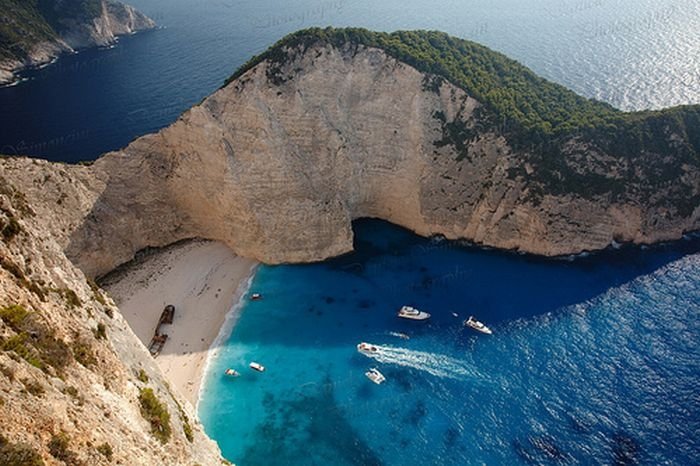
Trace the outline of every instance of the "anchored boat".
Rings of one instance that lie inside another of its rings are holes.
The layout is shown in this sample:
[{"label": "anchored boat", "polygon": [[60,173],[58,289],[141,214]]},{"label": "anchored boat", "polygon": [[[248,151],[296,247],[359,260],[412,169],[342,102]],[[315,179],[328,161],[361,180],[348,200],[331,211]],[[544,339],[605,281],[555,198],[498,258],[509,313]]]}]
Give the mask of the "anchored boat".
[{"label": "anchored boat", "polygon": [[403,306],[399,311],[397,315],[398,317],[407,319],[412,320],[419,320],[417,321],[427,320],[431,316],[429,313],[422,311],[410,306]]},{"label": "anchored boat", "polygon": [[472,328],[480,332],[485,334],[489,334],[489,335],[493,333],[490,328],[485,325],[481,322],[473,318],[471,315],[467,320],[464,321],[464,325]]},{"label": "anchored boat", "polygon": [[390,335],[406,340],[410,340],[410,336],[404,333],[398,332],[389,332]]},{"label": "anchored boat", "polygon": [[377,369],[376,368],[372,368],[365,373],[366,377],[370,379],[373,382],[378,385],[382,383],[386,380],[385,376]]},{"label": "anchored boat", "polygon": [[240,375],[236,370],[229,368],[225,370],[225,375],[233,377],[237,377]]},{"label": "anchored boat", "polygon": [[263,372],[265,371],[265,367],[262,365],[256,362],[251,362],[249,365],[250,368],[259,372]]}]

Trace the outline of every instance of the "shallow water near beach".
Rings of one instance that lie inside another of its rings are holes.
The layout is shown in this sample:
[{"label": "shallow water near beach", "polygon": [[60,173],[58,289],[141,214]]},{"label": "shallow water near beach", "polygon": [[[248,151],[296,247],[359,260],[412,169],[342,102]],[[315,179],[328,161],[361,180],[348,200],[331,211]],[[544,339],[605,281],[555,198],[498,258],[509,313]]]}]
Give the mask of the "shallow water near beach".
[{"label": "shallow water near beach", "polygon": [[[319,264],[259,268],[249,291],[264,293],[263,301],[246,301],[231,335],[218,348],[203,388],[198,412],[209,435],[218,441],[226,458],[241,465],[326,464],[662,464],[694,464],[700,455],[700,391],[700,241],[695,239],[649,249],[625,248],[575,260],[549,260],[463,247],[451,242],[424,239],[384,222],[367,220],[356,223],[356,253]],[[394,315],[402,304],[412,304],[433,314],[428,323],[402,321]],[[491,337],[464,328],[461,322],[471,313],[495,330]],[[363,340],[381,346],[373,359],[357,353],[355,345]],[[388,378],[384,385],[374,385],[363,374],[375,366]],[[250,360],[262,363],[268,370],[261,374],[246,368]],[[242,372],[233,380],[222,374],[229,366]]]}]

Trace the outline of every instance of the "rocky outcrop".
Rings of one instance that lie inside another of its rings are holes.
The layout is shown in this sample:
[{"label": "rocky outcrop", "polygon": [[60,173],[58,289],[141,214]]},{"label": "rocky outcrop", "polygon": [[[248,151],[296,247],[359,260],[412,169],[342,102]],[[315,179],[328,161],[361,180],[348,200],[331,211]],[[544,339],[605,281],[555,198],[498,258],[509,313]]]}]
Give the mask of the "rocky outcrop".
[{"label": "rocky outcrop", "polygon": [[76,22],[67,28],[66,32],[61,35],[61,39],[72,49],[80,49],[95,46],[106,46],[115,42],[118,35],[132,34],[139,31],[155,28],[155,24],[152,20],[130,6],[119,2],[109,1],[103,1],[101,14],[89,22]]},{"label": "rocky outcrop", "polygon": [[[154,28],[155,24],[152,20],[132,7],[116,1],[108,0],[93,0],[99,2],[99,14],[91,18],[63,18],[52,21],[42,19],[41,12],[37,12],[34,17],[43,24],[33,26],[42,30],[41,40],[30,40],[26,43],[17,44],[0,56],[0,85],[11,83],[15,78],[15,74],[25,68],[43,65],[55,59],[64,53],[96,46],[107,46],[116,42],[118,36]],[[60,12],[62,7],[60,2],[56,2],[55,10]],[[18,24],[17,27],[30,27],[25,24]],[[8,17],[12,17],[12,11],[7,11]]]},{"label": "rocky outcrop", "polygon": [[[700,227],[700,168],[696,156],[669,123],[658,136],[678,147],[678,153],[646,150],[635,160],[621,158],[584,137],[572,136],[561,143],[563,159],[552,160],[514,144],[489,118],[487,106],[459,87],[399,61],[378,48],[319,42],[282,50],[277,60],[263,59],[160,132],[139,138],[122,150],[105,155],[90,166],[71,166],[24,158],[0,159],[0,279],[2,319],[0,337],[5,352],[0,352],[0,418],[17,420],[2,430],[8,439],[0,439],[0,455],[9,448],[28,449],[50,462],[61,439],[68,438],[70,458],[89,465],[108,461],[107,448],[123,464],[218,464],[218,449],[202,432],[189,405],[169,389],[157,367],[114,307],[86,277],[98,277],[132,258],[137,251],[195,237],[224,241],[238,254],[270,263],[316,261],[352,250],[352,220],[363,217],[383,218],[425,236],[439,235],[499,248],[552,256],[604,248],[614,241],[644,243],[673,239]],[[146,388],[152,389],[170,413],[173,435],[163,447],[140,411],[138,396]],[[575,177],[600,184],[568,187]],[[187,436],[187,423],[194,429],[191,443]]]},{"label": "rocky outcrop", "polygon": [[[535,197],[527,172],[532,172],[527,153],[515,151],[497,131],[479,128],[480,103],[455,86],[443,81],[437,90],[425,85],[429,77],[373,48],[344,49],[318,44],[288,62],[282,70],[261,63],[189,111],[170,127],[137,140],[123,150],[103,156],[91,169],[100,187],[89,213],[66,239],[67,253],[88,275],[99,275],[130,259],[136,251],[147,246],[159,246],[190,237],[204,237],[223,241],[239,254],[270,263],[316,261],[352,250],[352,220],[362,217],[382,218],[426,236],[433,235],[464,239],[487,246],[551,256],[604,248],[614,241],[644,243],[673,239],[700,226],[700,210],[697,205],[688,216],[681,216],[671,206],[634,196],[634,181],[621,201],[611,201],[608,197],[545,193]],[[464,153],[443,142],[446,122],[477,132]],[[684,166],[695,192],[700,189],[700,170]],[[571,154],[579,154],[583,149],[572,141]]]},{"label": "rocky outcrop", "polygon": [[[61,240],[94,205],[100,185],[88,168],[55,166],[44,161],[6,160],[0,166],[0,405],[0,419],[5,420],[0,431],[0,464],[67,464],[76,465],[121,464],[146,465],[167,464],[189,466],[193,464],[212,465],[222,464],[219,449],[205,434],[191,405],[169,387],[156,363],[132,331],[110,298],[105,294],[65,257]],[[163,424],[152,424],[151,413],[144,413],[140,399],[145,390],[152,390],[157,400],[168,413],[169,421]],[[172,431],[164,443],[154,429],[166,428]],[[45,199],[52,198],[52,202],[37,202],[39,190]],[[44,462],[29,462],[28,458],[41,458]]]}]

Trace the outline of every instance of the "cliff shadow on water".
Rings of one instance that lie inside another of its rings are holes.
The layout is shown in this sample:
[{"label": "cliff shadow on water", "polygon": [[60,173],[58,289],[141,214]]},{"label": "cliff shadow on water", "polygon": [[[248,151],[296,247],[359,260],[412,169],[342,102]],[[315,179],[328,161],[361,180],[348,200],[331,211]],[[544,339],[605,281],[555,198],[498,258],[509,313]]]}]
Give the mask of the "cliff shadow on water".
[{"label": "cliff shadow on water", "polygon": [[[438,238],[422,238],[403,228],[375,219],[362,219],[353,223],[355,236],[353,252],[322,262],[311,264],[260,266],[250,290],[265,295],[264,304],[252,303],[244,305],[244,312],[254,313],[253,322],[262,319],[266,309],[285,308],[283,315],[265,321],[258,331],[234,330],[236,341],[242,344],[288,346],[293,347],[354,345],[358,336],[342,327],[361,328],[364,334],[385,334],[389,330],[413,335],[439,332],[446,339],[454,339],[455,345],[469,344],[455,327],[455,321],[473,314],[493,325],[506,328],[510,322],[561,311],[568,306],[584,302],[686,255],[700,252],[700,237],[688,236],[683,240],[649,247],[627,246],[573,257],[547,258],[486,249]],[[416,327],[395,317],[396,310],[407,303],[431,312],[432,317],[426,325]],[[313,332],[313,338],[309,338],[308,326],[322,328],[342,315],[336,332]]]},{"label": "cliff shadow on water", "polygon": [[[141,137],[122,150],[108,154],[94,163],[94,173],[105,183],[84,223],[70,237],[68,254],[90,276],[100,275],[131,259],[136,251],[148,246],[162,246],[186,238],[199,237],[223,241],[238,254],[271,264],[312,262],[341,255],[352,249],[351,220],[364,217],[382,218],[423,235],[439,233],[453,239],[464,238],[481,245],[551,256],[602,249],[616,242],[652,243],[681,237],[685,232],[698,230],[698,108],[691,106],[650,114],[625,113],[581,97],[567,89],[540,78],[523,66],[482,46],[442,34],[419,31],[385,34],[362,30],[311,30],[294,33],[242,67],[223,87],[158,133]],[[494,90],[518,94],[523,102],[539,102],[536,111],[508,130],[496,124],[519,112],[494,97]],[[458,74],[445,73],[447,53]],[[524,283],[522,277],[505,277],[515,284]]]},{"label": "cliff shadow on water", "polygon": [[[253,464],[289,464],[308,459],[307,464],[403,464],[417,452],[431,464],[472,464],[479,456],[492,459],[485,464],[547,463],[594,456],[601,464],[620,449],[618,440],[636,445],[645,443],[636,423],[616,417],[620,403],[626,402],[624,412],[635,412],[631,405],[660,402],[658,398],[641,396],[628,404],[619,392],[647,386],[646,348],[651,348],[649,340],[665,339],[671,323],[646,334],[641,329],[655,313],[656,300],[648,301],[636,278],[649,275],[680,258],[700,252],[700,237],[644,248],[630,245],[578,257],[546,258],[485,249],[436,238],[424,238],[382,220],[364,219],[353,222],[355,252],[315,264],[260,266],[249,291],[263,294],[263,300],[246,302],[229,338],[222,341],[212,360],[199,410],[209,435],[218,440],[227,459]],[[432,314],[430,321],[417,323],[395,318],[398,307],[409,303]],[[462,322],[471,313],[494,329],[494,335],[486,337],[463,327]],[[222,375],[225,368],[245,368],[250,360],[263,362],[268,370],[262,375],[244,369],[234,381]],[[378,389],[364,378],[363,372],[376,365],[388,380]],[[354,348],[362,340],[379,346],[379,353],[369,359]],[[679,307],[678,319],[685,320],[687,295],[677,290]],[[630,360],[613,371],[599,361]],[[660,294],[670,293],[661,281],[670,279],[662,271],[658,287]],[[665,306],[657,311],[663,319],[674,320]],[[577,379],[600,369],[600,377]],[[643,457],[642,447],[628,456]],[[232,421],[237,416],[245,416],[246,422]],[[300,446],[314,444],[312,453]]]}]

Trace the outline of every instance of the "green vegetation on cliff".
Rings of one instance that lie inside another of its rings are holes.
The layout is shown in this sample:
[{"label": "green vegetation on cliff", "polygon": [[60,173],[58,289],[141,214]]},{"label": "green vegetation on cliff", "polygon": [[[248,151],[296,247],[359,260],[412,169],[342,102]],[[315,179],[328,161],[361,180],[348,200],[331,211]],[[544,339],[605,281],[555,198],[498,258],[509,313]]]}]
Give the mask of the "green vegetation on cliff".
[{"label": "green vegetation on cliff", "polygon": [[[342,48],[349,44],[380,48],[391,56],[424,72],[439,76],[458,86],[493,111],[494,122],[502,131],[518,133],[525,137],[523,143],[539,143],[548,140],[554,135],[570,134],[575,132],[598,131],[602,134],[623,130],[637,146],[652,138],[657,125],[649,121],[658,119],[681,126],[687,113],[697,114],[698,106],[680,107],[661,111],[623,112],[605,103],[585,98],[562,86],[540,77],[520,63],[477,43],[453,37],[441,32],[431,31],[399,31],[392,33],[375,32],[359,28],[331,29],[311,28],[290,34],[260,55],[253,57],[227,80],[226,85],[265,59],[279,66],[294,55],[287,54],[287,49],[307,48],[320,42]],[[700,134],[694,134],[694,147],[700,147]]]},{"label": "green vegetation on cliff", "polygon": [[0,0],[0,60],[7,59],[24,59],[36,43],[54,40],[73,23],[88,21],[100,15],[102,6],[102,0]]},{"label": "green vegetation on cliff", "polygon": [[54,372],[58,375],[62,373],[72,360],[70,349],[63,340],[57,338],[54,331],[39,318],[35,313],[31,312],[20,305],[16,304],[0,308],[0,320],[13,332],[0,338],[0,350],[12,352],[32,365],[48,373]]},{"label": "green vegetation on cliff", "polygon": [[0,464],[4,465],[21,466],[44,466],[45,464],[40,454],[32,447],[26,444],[9,442],[6,438],[0,435]]},{"label": "green vegetation on cliff", "polygon": [[165,405],[157,398],[154,392],[151,388],[142,388],[140,391],[139,400],[141,407],[141,414],[150,424],[152,433],[160,442],[164,444],[168,442],[172,433],[170,421],[170,416]]},{"label": "green vegetation on cliff", "polygon": [[[618,196],[635,182],[643,182],[636,189],[650,195],[659,189],[665,189],[682,177],[686,166],[700,168],[700,106],[683,106],[656,111],[623,112],[605,103],[585,98],[562,86],[542,78],[516,61],[476,43],[433,31],[402,31],[386,33],[357,29],[311,28],[288,35],[266,51],[248,61],[227,80],[225,85],[236,79],[261,62],[269,60],[268,77],[278,85],[293,77],[282,73],[284,65],[314,44],[329,44],[353,54],[358,46],[377,47],[393,57],[433,77],[424,82],[424,91],[439,91],[441,77],[461,88],[484,106],[479,115],[480,132],[465,128],[458,122],[445,122],[444,115],[436,114],[443,126],[444,137],[436,142],[437,147],[448,144],[454,145],[461,159],[468,159],[468,144],[486,130],[502,135],[515,150],[527,154],[537,173],[529,178],[533,182],[533,195],[571,193],[588,197],[604,195]],[[700,193],[688,194],[688,190],[679,187],[667,198],[683,215],[689,215],[700,202]],[[594,169],[572,161],[576,156],[583,158],[592,152],[607,153],[607,159]],[[511,171],[512,177],[525,176],[524,166]]]},{"label": "green vegetation on cliff", "polygon": [[400,31],[389,34],[353,28],[343,29],[324,29],[314,28],[299,31],[286,37],[262,54],[253,58],[234,74],[231,79],[238,77],[261,61],[268,59],[275,63],[283,62],[288,58],[284,48],[295,48],[301,46],[303,50],[319,42],[328,43],[340,48],[350,44],[380,48],[397,59],[423,72],[440,76],[461,87],[476,99],[492,108],[499,117],[499,123],[503,120],[543,134],[547,134],[583,127],[591,127],[605,123],[620,113],[609,105],[584,98],[565,88],[539,77],[530,70],[517,62],[480,44],[452,37],[444,33],[432,31]]},{"label": "green vegetation on cliff", "polygon": [[40,42],[55,39],[56,33],[41,14],[35,1],[17,0],[0,0],[0,10],[3,14],[0,18],[0,59],[21,59],[25,57],[33,45]]}]

